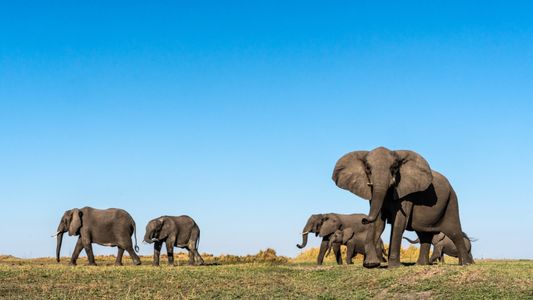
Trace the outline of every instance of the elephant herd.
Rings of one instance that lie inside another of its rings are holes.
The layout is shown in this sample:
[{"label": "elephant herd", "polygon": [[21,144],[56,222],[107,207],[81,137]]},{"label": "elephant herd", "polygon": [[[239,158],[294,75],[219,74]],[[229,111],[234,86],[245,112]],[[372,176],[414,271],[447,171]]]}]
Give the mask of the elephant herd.
[{"label": "elephant herd", "polygon": [[[390,150],[384,147],[379,147],[370,151],[356,151],[348,153],[339,159],[334,168],[332,178],[336,185],[370,202],[369,214],[317,214],[310,216],[302,232],[302,244],[298,244],[299,249],[306,246],[309,232],[322,238],[317,263],[322,264],[325,255],[333,250],[337,263],[342,264],[340,246],[346,245],[346,262],[350,264],[357,254],[363,254],[364,258],[363,266],[370,268],[377,267],[386,261],[389,268],[400,266],[400,253],[402,237],[405,231],[414,231],[419,238],[412,243],[420,243],[420,250],[417,264],[426,265],[438,259],[442,261],[444,254],[457,257],[461,266],[473,263],[470,239],[462,230],[460,219],[457,195],[446,177],[431,168],[426,160],[416,152],[407,150]],[[140,259],[135,253],[138,249],[135,233],[136,227],[132,218],[126,211],[119,209],[100,210],[87,207],[66,211],[61,220],[56,233],[57,239],[56,255],[59,262],[63,234],[68,231],[69,235],[79,235],[70,263],[75,265],[81,250],[85,249],[91,266],[95,264],[91,243],[107,246],[115,246],[119,249],[115,264],[121,265],[124,251],[128,251],[135,265],[140,264]],[[169,264],[173,264],[173,247],[179,247],[189,250],[189,264],[203,264],[203,260],[198,251],[200,229],[193,219],[187,216],[163,216],[152,220],[147,224],[144,242],[154,244],[153,265],[159,265],[159,257],[162,244],[166,244]],[[388,254],[386,253],[381,236],[386,224],[391,224]],[[433,256],[429,257],[430,246],[434,245]],[[135,235],[135,249],[130,238]]]},{"label": "elephant herd", "polygon": [[[57,262],[60,262],[60,254],[63,235],[66,231],[70,236],[77,235],[78,239],[70,261],[70,265],[75,265],[81,250],[85,249],[90,265],[96,265],[92,249],[92,243],[106,246],[117,247],[118,249],[115,265],[122,265],[123,252],[127,250],[135,265],[140,265],[141,262],[137,254],[138,250],[136,234],[136,225],[131,215],[124,210],[113,208],[102,210],[89,207],[79,209],[75,208],[64,212],[55,235],[57,239],[56,256]],[[173,248],[178,247],[187,249],[189,253],[189,264],[203,264],[203,260],[197,250],[200,237],[200,229],[194,220],[188,216],[162,216],[150,221],[147,225],[143,243],[154,243],[154,250],[153,265],[159,265],[159,259],[161,247],[165,242],[168,258],[168,263],[174,265]],[[135,248],[131,240],[132,234],[135,238]]]}]

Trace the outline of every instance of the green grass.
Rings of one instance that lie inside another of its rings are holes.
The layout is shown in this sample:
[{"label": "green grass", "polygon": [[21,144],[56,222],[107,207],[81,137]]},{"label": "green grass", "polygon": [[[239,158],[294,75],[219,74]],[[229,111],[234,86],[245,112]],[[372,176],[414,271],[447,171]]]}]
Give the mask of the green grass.
[{"label": "green grass", "polygon": [[143,257],[143,266],[131,266],[131,260],[125,255],[123,268],[112,266],[112,258],[97,258],[98,267],[85,266],[86,261],[81,258],[77,267],[70,267],[64,262],[57,264],[51,259],[39,259],[23,260],[10,257],[0,258],[0,299],[106,299],[110,298],[127,299],[159,299],[264,298],[362,299],[372,297],[378,298],[433,299],[520,299],[533,298],[533,261],[479,261],[473,266],[461,267],[456,265],[406,266],[395,269],[364,269],[360,264],[348,266],[337,266],[329,263],[324,266],[316,266],[311,263],[299,263],[289,262],[281,264],[261,263],[246,263],[199,266],[151,267],[151,257]]}]

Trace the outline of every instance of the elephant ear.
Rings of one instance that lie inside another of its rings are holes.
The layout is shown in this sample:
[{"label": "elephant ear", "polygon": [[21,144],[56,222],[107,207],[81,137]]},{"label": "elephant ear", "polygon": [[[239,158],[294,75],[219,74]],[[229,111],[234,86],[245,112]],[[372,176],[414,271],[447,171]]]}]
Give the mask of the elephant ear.
[{"label": "elephant ear", "polygon": [[343,244],[345,244],[353,237],[354,233],[353,229],[351,228],[347,228],[343,230]]},{"label": "elephant ear", "polygon": [[354,151],[345,155],[338,160],[335,166],[333,173],[332,178],[336,185],[341,188],[349,191],[364,199],[369,200],[371,199],[371,187],[368,185],[369,181],[365,169],[364,159],[368,152],[369,151]]},{"label": "elephant ear", "polygon": [[434,235],[432,239],[432,244],[434,244],[434,245],[443,240],[446,236],[444,233],[440,232],[440,233]]},{"label": "elephant ear", "polygon": [[404,150],[398,150],[394,152],[399,156],[400,161],[399,174],[399,179],[396,184],[396,191],[399,198],[401,198],[409,194],[426,190],[432,182],[433,178],[431,169],[427,161],[421,156],[414,151]]},{"label": "elephant ear", "polygon": [[76,208],[71,210],[71,220],[69,226],[68,233],[69,231],[69,236],[72,236],[77,234],[82,225],[81,215],[82,215],[81,211]]},{"label": "elephant ear", "polygon": [[159,239],[162,240],[168,238],[174,231],[175,233],[175,226],[174,222],[170,219],[166,217],[162,217],[157,221],[161,222],[161,229],[159,233]]}]

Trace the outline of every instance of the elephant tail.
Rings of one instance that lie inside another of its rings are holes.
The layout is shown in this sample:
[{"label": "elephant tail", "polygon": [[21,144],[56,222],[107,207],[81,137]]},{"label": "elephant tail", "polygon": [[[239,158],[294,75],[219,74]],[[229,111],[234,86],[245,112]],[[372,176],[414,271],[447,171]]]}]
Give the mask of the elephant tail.
[{"label": "elephant tail", "polygon": [[464,232],[463,232],[463,236],[471,242],[475,242],[479,240],[477,239],[469,236]]},{"label": "elephant tail", "polygon": [[410,238],[404,237],[402,238],[406,240],[410,243],[413,244],[418,244],[420,241],[418,238],[415,240],[414,241],[409,239]]},{"label": "elephant tail", "polygon": [[139,249],[137,241],[136,232],[136,225],[134,220],[133,222],[134,236],[135,242],[135,246],[134,248],[135,252],[139,253]]},{"label": "elephant tail", "polygon": [[195,247],[197,251],[198,249],[198,248],[200,240],[200,230],[198,230],[198,235],[197,237]]}]

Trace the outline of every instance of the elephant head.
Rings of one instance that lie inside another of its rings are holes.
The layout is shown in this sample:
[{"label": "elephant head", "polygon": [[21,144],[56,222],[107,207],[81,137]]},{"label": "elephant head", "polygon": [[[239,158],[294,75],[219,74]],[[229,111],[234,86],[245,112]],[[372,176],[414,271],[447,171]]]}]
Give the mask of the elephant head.
[{"label": "elephant head", "polygon": [[58,226],[56,234],[52,237],[57,237],[56,258],[57,262],[60,262],[60,252],[62,244],[63,234],[68,231],[69,236],[78,235],[81,227],[82,227],[82,213],[79,209],[75,208],[64,212],[62,217]]},{"label": "elephant head", "polygon": [[323,221],[324,215],[320,214],[314,214],[309,217],[309,218],[306,224],[303,229],[302,234],[302,244],[297,244],[297,247],[301,249],[305,247],[307,245],[308,235],[310,233],[315,233],[317,236],[319,232]]},{"label": "elephant head", "polygon": [[352,228],[347,228],[343,230],[336,230],[330,237],[328,245],[328,250],[326,254],[326,256],[328,256],[332,248],[333,243],[338,243],[345,244],[353,237],[355,233]]},{"label": "elephant head", "polygon": [[371,200],[370,207],[370,211],[367,218],[363,219],[363,223],[371,223],[375,221],[380,212],[389,188],[394,187],[394,194],[395,198],[401,198],[412,193],[426,190],[430,185],[433,179],[430,167],[426,160],[421,156],[413,151],[405,150],[400,150],[392,151],[383,147],[379,147],[371,151],[356,151],[348,153],[339,159],[336,164],[333,172],[332,179],[338,187],[345,189],[367,200]]},{"label": "elephant head", "polygon": [[330,235],[341,229],[342,225],[341,221],[338,216],[337,216],[333,214],[326,214],[322,219],[322,225],[318,234],[321,237],[329,236]]},{"label": "elephant head", "polygon": [[149,243],[157,242],[164,240],[172,234],[177,232],[176,226],[173,220],[172,220],[167,217],[161,217],[156,219],[151,220],[146,226],[146,232],[144,236],[144,242]]},{"label": "elephant head", "polygon": [[440,232],[440,233],[434,235],[432,239],[432,244],[435,245],[440,242],[447,237],[446,236],[444,233]]}]

